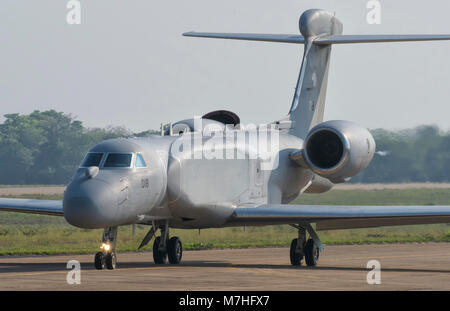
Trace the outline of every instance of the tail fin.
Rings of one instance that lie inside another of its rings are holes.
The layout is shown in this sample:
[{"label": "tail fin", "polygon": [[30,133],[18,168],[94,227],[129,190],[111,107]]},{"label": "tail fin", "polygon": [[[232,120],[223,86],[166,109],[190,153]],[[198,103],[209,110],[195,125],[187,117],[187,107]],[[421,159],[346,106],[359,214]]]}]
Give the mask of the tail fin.
[{"label": "tail fin", "polygon": [[289,118],[293,123],[290,133],[303,139],[305,138],[310,128],[323,121],[324,108],[325,102],[329,65],[331,49],[331,45],[315,45],[313,40],[319,36],[326,36],[342,34],[343,27],[341,22],[330,13],[322,10],[313,9],[304,12],[301,16],[299,22],[300,31],[305,39],[305,45],[302,63],[298,79],[292,104],[289,113]]},{"label": "tail fin", "polygon": [[246,34],[224,33],[204,33],[192,32],[184,33],[184,36],[259,41],[305,44],[302,64],[292,104],[288,116],[293,123],[289,133],[301,138],[305,138],[309,130],[317,124],[323,121],[324,108],[325,102],[330,56],[332,44],[361,43],[394,42],[439,40],[450,40],[450,35],[342,35],[343,25],[334,15],[326,11],[317,9],[312,9],[304,12],[300,17],[299,26],[302,36],[296,35],[270,34]]}]

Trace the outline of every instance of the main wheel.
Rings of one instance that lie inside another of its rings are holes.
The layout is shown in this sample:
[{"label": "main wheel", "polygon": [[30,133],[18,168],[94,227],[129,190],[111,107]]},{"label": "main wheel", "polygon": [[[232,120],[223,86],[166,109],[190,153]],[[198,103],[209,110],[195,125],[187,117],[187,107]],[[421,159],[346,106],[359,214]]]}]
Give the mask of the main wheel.
[{"label": "main wheel", "polygon": [[107,269],[112,270],[116,268],[117,258],[115,252],[109,252],[105,257],[105,264]]},{"label": "main wheel", "polygon": [[105,258],[103,252],[97,252],[95,255],[94,265],[97,270],[101,270],[105,268]]},{"label": "main wheel", "polygon": [[303,257],[302,255],[297,252],[297,247],[298,239],[296,238],[292,240],[290,248],[290,259],[291,263],[293,266],[297,266],[301,265]]},{"label": "main wheel", "polygon": [[169,240],[168,247],[168,257],[170,264],[179,264],[181,260],[182,256],[182,244],[181,240],[177,237],[173,237]]},{"label": "main wheel", "polygon": [[160,237],[156,237],[154,241],[153,248],[153,253],[154,263],[157,264],[165,264],[166,262],[167,256],[167,252],[165,251],[161,251],[159,250],[159,246],[161,239]]},{"label": "main wheel", "polygon": [[309,239],[306,244],[305,247],[305,260],[307,265],[310,266],[316,266],[318,262],[319,258],[319,249],[312,239]]}]

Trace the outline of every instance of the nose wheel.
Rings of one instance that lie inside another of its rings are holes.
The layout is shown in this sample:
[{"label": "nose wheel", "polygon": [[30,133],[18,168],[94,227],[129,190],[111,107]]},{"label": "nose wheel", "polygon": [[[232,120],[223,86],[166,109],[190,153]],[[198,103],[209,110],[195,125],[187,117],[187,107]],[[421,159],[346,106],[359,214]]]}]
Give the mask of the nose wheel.
[{"label": "nose wheel", "polygon": [[94,264],[95,268],[98,270],[106,269],[111,270],[115,269],[117,264],[117,256],[115,252],[116,241],[117,235],[117,227],[109,227],[104,230],[103,236],[103,242],[101,247],[102,251],[95,253]]},{"label": "nose wheel", "polygon": [[103,253],[104,252],[97,252],[95,255],[94,263],[95,267],[97,270],[101,270],[105,268],[105,257]]}]

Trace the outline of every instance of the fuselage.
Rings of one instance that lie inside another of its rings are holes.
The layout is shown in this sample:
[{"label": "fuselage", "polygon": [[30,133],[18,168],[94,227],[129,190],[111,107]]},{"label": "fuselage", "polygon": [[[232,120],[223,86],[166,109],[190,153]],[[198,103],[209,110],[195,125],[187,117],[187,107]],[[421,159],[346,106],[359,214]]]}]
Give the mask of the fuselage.
[{"label": "fuselage", "polygon": [[312,172],[297,165],[288,158],[291,152],[302,148],[303,141],[294,136],[274,130],[261,139],[268,140],[273,133],[279,135],[274,150],[270,150],[272,164],[255,147],[251,132],[243,130],[235,130],[233,134],[245,139],[235,139],[233,143],[216,143],[222,139],[226,142],[226,137],[219,132],[211,137],[197,136],[195,132],[177,136],[151,136],[139,138],[115,139],[105,141],[91,148],[83,162],[73,177],[65,192],[63,206],[66,220],[73,225],[85,228],[100,228],[137,223],[149,224],[160,219],[170,217],[170,227],[187,228],[203,228],[227,226],[227,221],[236,206],[259,203],[286,203],[294,199],[310,181],[312,177]]}]

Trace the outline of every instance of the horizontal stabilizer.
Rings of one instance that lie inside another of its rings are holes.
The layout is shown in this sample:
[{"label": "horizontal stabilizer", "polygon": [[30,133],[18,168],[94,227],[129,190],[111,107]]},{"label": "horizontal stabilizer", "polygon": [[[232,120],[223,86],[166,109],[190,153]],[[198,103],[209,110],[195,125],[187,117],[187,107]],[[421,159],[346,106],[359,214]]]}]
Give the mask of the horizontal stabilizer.
[{"label": "horizontal stabilizer", "polygon": [[[313,43],[319,45],[341,44],[362,43],[371,43],[394,42],[425,41],[429,41],[450,40],[450,35],[445,34],[437,35],[420,35],[415,34],[411,35],[340,35],[320,36],[311,39]],[[260,41],[272,42],[291,43],[301,44],[305,43],[305,39],[302,35],[284,34],[262,34],[240,33],[219,33],[197,32],[189,32],[182,34],[185,36],[194,37],[241,40]]]},{"label": "horizontal stabilizer", "polygon": [[319,37],[314,39],[314,43],[319,45],[338,44],[361,43],[368,43],[391,42],[397,42],[420,41],[427,41],[446,40],[450,40],[450,35],[334,35],[330,36]]},{"label": "horizontal stabilizer", "polygon": [[292,43],[301,44],[305,42],[304,37],[299,35],[281,34],[262,34],[240,33],[217,33],[195,32],[188,32],[183,34],[184,36],[209,38],[226,39],[244,40],[257,41],[278,42],[285,43]]}]

